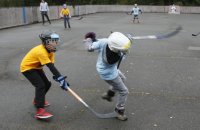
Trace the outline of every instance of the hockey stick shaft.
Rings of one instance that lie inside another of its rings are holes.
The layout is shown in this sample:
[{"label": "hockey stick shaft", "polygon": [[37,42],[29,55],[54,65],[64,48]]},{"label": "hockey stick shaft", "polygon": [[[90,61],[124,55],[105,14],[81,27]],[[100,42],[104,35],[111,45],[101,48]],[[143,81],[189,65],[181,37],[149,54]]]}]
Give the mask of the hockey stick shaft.
[{"label": "hockey stick shaft", "polygon": [[176,28],[176,30],[171,32],[167,34],[161,35],[154,35],[140,36],[131,36],[131,39],[135,40],[150,39],[163,39],[171,37],[179,33],[182,29],[182,27],[180,26]]},{"label": "hockey stick shaft", "polygon": [[86,107],[87,107],[88,109],[89,105],[87,105],[87,103],[83,101],[83,99],[76,94],[72,89],[68,88],[68,91],[77,99]]},{"label": "hockey stick shaft", "polygon": [[99,118],[105,119],[108,118],[113,118],[117,116],[117,113],[115,112],[104,114],[100,114],[96,112],[85,102],[84,102],[82,98],[75,93],[72,89],[68,88],[68,91],[78,100],[86,107]]},{"label": "hockey stick shaft", "polygon": [[198,36],[200,33],[199,31],[197,34],[192,34],[192,36]]},{"label": "hockey stick shaft", "polygon": [[127,15],[131,15],[131,13],[130,12],[126,12]]}]

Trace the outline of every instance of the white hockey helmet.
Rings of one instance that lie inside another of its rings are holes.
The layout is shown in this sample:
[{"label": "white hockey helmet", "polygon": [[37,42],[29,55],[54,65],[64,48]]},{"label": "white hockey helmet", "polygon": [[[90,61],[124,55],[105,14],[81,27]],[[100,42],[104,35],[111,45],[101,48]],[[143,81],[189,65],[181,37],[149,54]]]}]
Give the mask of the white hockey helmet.
[{"label": "white hockey helmet", "polygon": [[137,7],[137,4],[134,4],[135,7]]},{"label": "white hockey helmet", "polygon": [[119,51],[123,52],[127,52],[130,47],[131,47],[132,41],[125,35],[119,32],[113,32],[113,34],[112,32],[108,38],[108,46],[111,51],[115,52],[119,52]]}]

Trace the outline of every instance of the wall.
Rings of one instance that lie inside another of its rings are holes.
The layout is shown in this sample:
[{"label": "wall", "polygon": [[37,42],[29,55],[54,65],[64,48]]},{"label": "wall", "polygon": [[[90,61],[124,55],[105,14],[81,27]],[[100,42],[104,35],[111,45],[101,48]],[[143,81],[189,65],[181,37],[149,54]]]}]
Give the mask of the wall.
[{"label": "wall", "polygon": [[[17,26],[35,23],[37,22],[41,22],[41,15],[39,11],[39,7],[23,7],[19,8],[15,7],[17,8],[0,8],[0,29]],[[92,13],[105,12],[130,12],[133,6],[131,5],[84,5],[82,6],[77,6],[74,8],[71,7],[73,6],[68,6],[69,10],[70,8],[71,14],[72,16],[76,16],[88,14]],[[152,13],[167,13],[169,10],[169,6],[139,6],[142,10],[143,12]],[[59,19],[59,13],[62,7],[60,6],[52,6],[48,8],[50,8],[49,15],[50,19]],[[195,13],[200,14],[200,7],[180,7],[180,12],[183,13]]]}]

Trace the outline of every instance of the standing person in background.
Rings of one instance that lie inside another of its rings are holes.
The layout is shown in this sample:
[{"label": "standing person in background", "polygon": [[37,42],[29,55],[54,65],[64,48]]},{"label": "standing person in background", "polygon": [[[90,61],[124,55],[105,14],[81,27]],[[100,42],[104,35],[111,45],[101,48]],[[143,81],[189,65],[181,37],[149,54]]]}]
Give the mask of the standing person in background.
[{"label": "standing person in background", "polygon": [[173,4],[171,7],[171,13],[176,13],[176,6]]},{"label": "standing person in background", "polygon": [[138,4],[135,4],[131,12],[131,13],[133,16],[133,24],[135,21],[136,18],[139,24],[139,13],[142,13],[141,9],[136,5]]},{"label": "standing person in background", "polygon": [[[60,13],[61,18],[65,19],[64,20],[64,26],[66,29],[68,24],[68,28],[71,28],[69,19],[71,18],[70,11],[67,7],[66,4],[63,4],[63,7]],[[66,26],[66,24],[67,24],[67,25]]]},{"label": "standing person in background", "polygon": [[40,13],[41,11],[43,26],[45,22],[44,15],[46,17],[49,23],[50,24],[51,24],[50,20],[48,16],[49,6],[48,8],[48,3],[43,0],[41,0],[40,7]]}]

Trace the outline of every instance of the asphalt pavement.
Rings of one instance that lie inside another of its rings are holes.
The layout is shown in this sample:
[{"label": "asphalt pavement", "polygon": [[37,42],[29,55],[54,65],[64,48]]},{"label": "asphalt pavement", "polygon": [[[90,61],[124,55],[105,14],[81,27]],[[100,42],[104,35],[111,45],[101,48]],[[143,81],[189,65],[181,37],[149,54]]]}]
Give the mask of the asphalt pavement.
[{"label": "asphalt pavement", "polygon": [[[76,16],[70,20],[72,29],[64,29],[63,20],[53,20],[51,26],[47,23],[43,26],[41,23],[0,30],[0,129],[3,130],[97,130],[199,130],[200,126],[200,58],[200,35],[195,37],[191,34],[199,32],[200,22],[200,14],[182,14],[178,15],[159,13],[143,13],[140,17],[140,23],[133,23],[131,15],[124,13],[98,13],[96,14],[86,15],[80,20]],[[101,99],[101,94],[108,90],[108,85],[98,76],[95,66],[97,57],[97,53],[90,53],[86,51],[82,41],[86,33],[90,31],[96,32],[97,38],[103,38],[108,37],[111,31],[118,31],[124,33],[129,33],[135,36],[165,34],[174,30],[177,26],[182,26],[182,30],[176,35],[170,38],[159,40],[135,40],[126,59],[121,63],[120,70],[125,73],[127,79],[126,84],[129,89],[129,94],[126,106],[126,113],[129,119],[124,122],[114,118],[110,119],[99,119],[82,104],[68,92],[63,91],[55,81],[53,81],[51,72],[46,67],[44,68],[48,77],[52,82],[52,86],[46,97],[51,105],[46,109],[54,115],[53,118],[44,121],[33,118],[35,112],[35,108],[32,104],[34,96],[34,88],[23,76],[19,71],[19,66],[22,59],[29,50],[41,42],[38,35],[45,30],[53,30],[60,34],[62,44],[56,54],[56,58],[55,65],[62,74],[68,76],[67,80],[70,84],[72,89],[88,104],[96,111],[100,113],[113,112],[117,96],[111,104]]]}]

